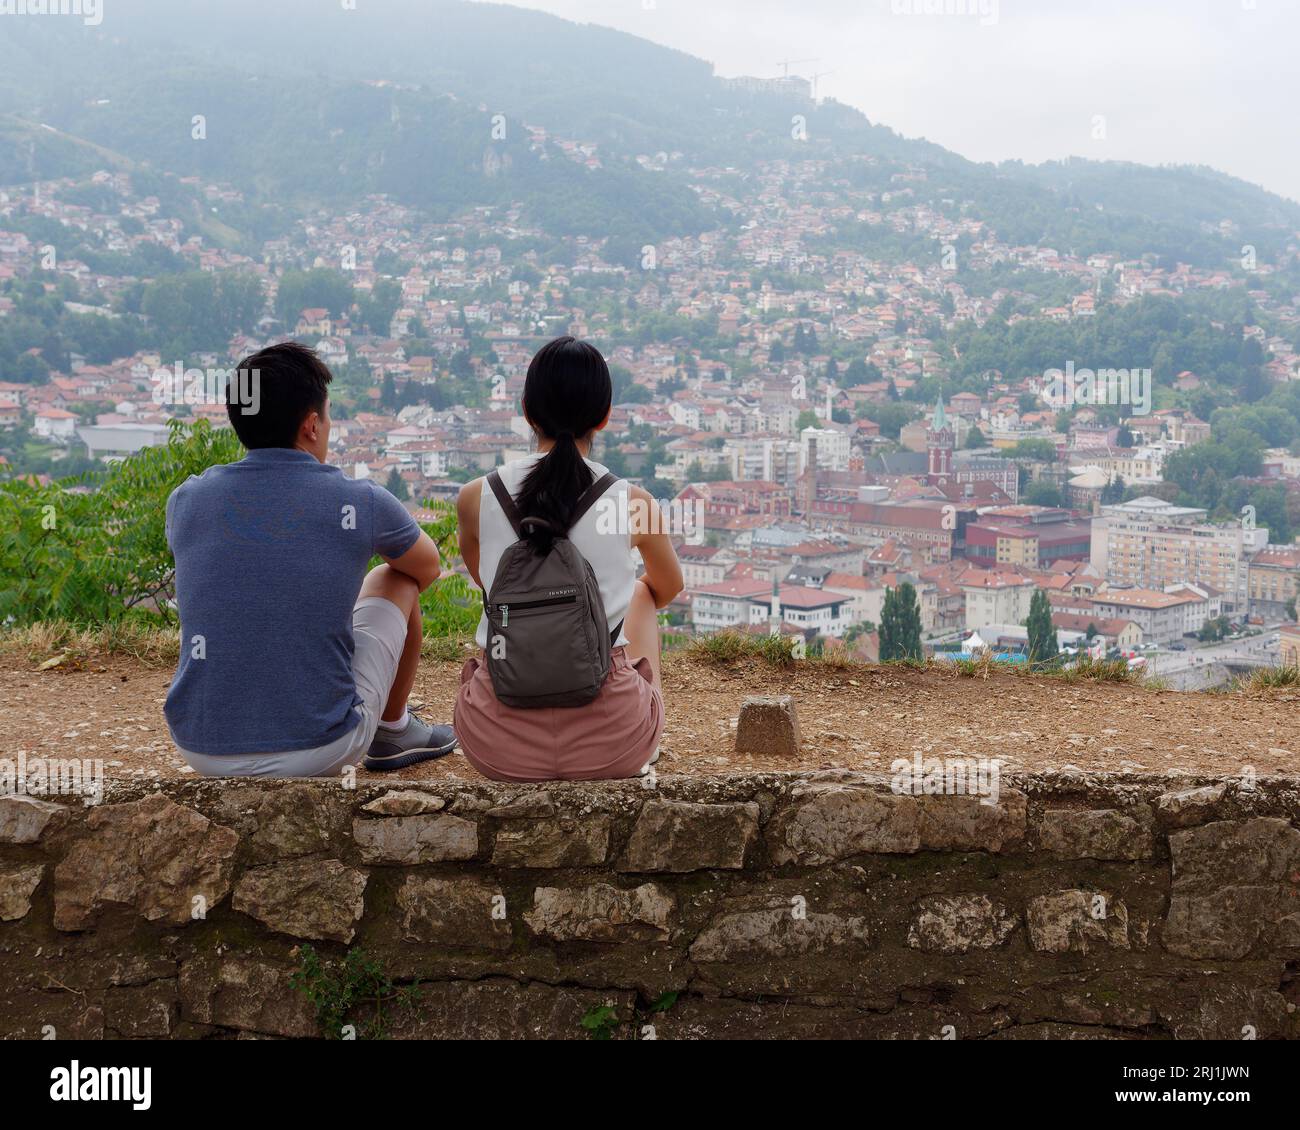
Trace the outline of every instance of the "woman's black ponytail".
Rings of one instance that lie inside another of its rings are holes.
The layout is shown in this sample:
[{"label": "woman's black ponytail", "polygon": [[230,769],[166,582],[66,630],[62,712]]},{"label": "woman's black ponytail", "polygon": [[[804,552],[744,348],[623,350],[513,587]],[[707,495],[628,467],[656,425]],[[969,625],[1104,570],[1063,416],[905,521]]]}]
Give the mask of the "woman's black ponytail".
[{"label": "woman's black ponytail", "polygon": [[523,396],[524,413],[539,437],[554,441],[553,446],[527,475],[516,503],[524,521],[524,534],[539,553],[548,552],[554,537],[567,534],[577,502],[594,480],[577,444],[604,422],[612,404],[612,384],[608,367],[600,352],[588,344],[565,335],[546,344],[532,359],[527,374]]}]

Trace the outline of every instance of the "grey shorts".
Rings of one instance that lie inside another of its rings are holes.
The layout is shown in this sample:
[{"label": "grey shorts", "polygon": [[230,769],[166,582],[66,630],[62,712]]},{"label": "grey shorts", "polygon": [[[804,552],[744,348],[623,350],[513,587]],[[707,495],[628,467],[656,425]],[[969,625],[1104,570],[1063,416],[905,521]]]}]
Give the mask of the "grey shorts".
[{"label": "grey shorts", "polygon": [[346,767],[358,764],[369,749],[396,676],[407,633],[407,619],[396,605],[381,597],[366,597],[357,602],[353,614],[354,651],[352,669],[360,704],[354,708],[359,724],[349,733],[322,747],[295,751],[265,754],[204,755],[180,749],[180,753],[197,773],[211,777],[252,776],[285,778],[300,777],[330,777],[339,775]]}]

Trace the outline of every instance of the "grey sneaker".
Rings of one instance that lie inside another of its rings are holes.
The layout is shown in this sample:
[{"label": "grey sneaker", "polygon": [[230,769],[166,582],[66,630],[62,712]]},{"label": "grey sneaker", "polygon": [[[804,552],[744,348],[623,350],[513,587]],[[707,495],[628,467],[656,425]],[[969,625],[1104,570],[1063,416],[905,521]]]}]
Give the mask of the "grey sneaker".
[{"label": "grey sneaker", "polygon": [[400,769],[447,755],[455,749],[458,743],[452,727],[443,725],[429,725],[410,710],[408,725],[403,732],[396,734],[379,728],[363,762],[364,768],[374,771],[387,771]]}]

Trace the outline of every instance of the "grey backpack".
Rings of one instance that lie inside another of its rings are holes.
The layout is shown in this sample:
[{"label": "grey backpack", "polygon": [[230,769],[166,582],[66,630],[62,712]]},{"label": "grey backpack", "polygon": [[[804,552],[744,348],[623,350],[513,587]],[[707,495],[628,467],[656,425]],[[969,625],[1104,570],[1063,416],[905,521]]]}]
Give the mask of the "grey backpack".
[{"label": "grey backpack", "polygon": [[[540,518],[523,518],[498,473],[493,470],[486,479],[517,537],[501,558],[484,605],[490,625],[487,652],[488,669],[497,699],[507,706],[525,708],[585,706],[597,697],[609,672],[612,641],[617,638],[622,622],[610,632],[596,576],[591,566],[566,535],[618,478],[610,472],[594,483],[579,499],[568,530],[555,530]],[[550,550],[541,556],[523,534],[529,524],[551,527],[554,537]]]}]

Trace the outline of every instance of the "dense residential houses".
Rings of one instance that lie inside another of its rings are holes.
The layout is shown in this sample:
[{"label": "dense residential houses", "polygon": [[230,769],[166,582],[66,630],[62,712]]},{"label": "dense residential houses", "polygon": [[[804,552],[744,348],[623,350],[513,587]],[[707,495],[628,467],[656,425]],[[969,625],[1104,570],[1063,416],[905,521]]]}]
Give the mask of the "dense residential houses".
[{"label": "dense residential houses", "polygon": [[[1144,257],[1136,261],[1005,244],[963,208],[938,210],[911,195],[920,170],[886,189],[827,191],[824,161],[771,161],[756,167],[752,197],[737,199],[725,170],[693,170],[696,193],[735,212],[737,228],[660,241],[650,266],[625,266],[598,238],[571,237],[562,256],[537,250],[558,241],[528,221],[517,202],[435,220],[378,195],[339,216],[313,212],[248,256],[208,244],[153,196],[136,197],[128,173],[96,173],[90,180],[116,203],[102,212],[62,199],[79,186],[74,178],[0,192],[0,320],[17,310],[7,280],[67,288],[69,310],[113,319],[142,281],[68,258],[48,272],[24,229],[31,218],[102,233],[106,247],[121,256],[162,249],[204,272],[248,271],[260,282],[266,307],[220,350],[172,359],[146,349],[121,357],[73,355],[46,375],[32,356],[0,375],[0,435],[19,429],[50,451],[113,461],[166,440],[171,419],[225,421],[224,405],[211,399],[160,396],[159,371],[219,371],[268,342],[294,336],[312,344],[336,375],[332,460],[351,476],[385,482],[417,512],[425,501],[453,498],[463,481],[528,451],[531,435],[518,404],[529,359],[540,341],[567,332],[605,342],[619,393],[593,456],[656,492],[678,545],[687,591],[671,611],[681,632],[773,631],[851,643],[878,627],[889,590],[911,584],[929,642],[979,638],[1012,647],[1036,592],[1046,592],[1061,638],[1127,653],[1147,644],[1169,644],[1223,616],[1277,623],[1293,616],[1300,575],[1300,545],[1271,544],[1263,524],[1211,522],[1207,512],[1165,500],[1168,460],[1212,437],[1210,424],[1185,407],[1140,408],[1116,418],[1085,407],[1061,425],[1038,373],[989,372],[977,391],[946,387],[949,363],[932,328],[986,322],[1006,300],[1032,297],[1008,284],[977,295],[941,266],[825,249],[825,236],[842,220],[963,247],[969,272],[1047,273],[1069,290],[1037,313],[1059,324],[1095,318],[1104,289],[1112,302],[1243,285],[1227,273]],[[1272,380],[1300,380],[1296,311],[1261,289],[1248,293],[1271,327],[1245,327],[1266,350]],[[296,310],[279,301],[287,271],[343,264],[358,304],[346,310],[313,295]],[[1260,480],[1300,494],[1300,457],[1280,447],[1263,454]],[[191,178],[182,183],[208,200],[240,204],[238,192]],[[595,143],[560,138],[567,158],[597,168]],[[394,297],[373,326],[360,309],[382,292]],[[1194,394],[1202,378],[1182,371],[1172,391]],[[654,332],[634,332],[631,312],[656,320]],[[546,133],[526,126],[538,146]]]}]

